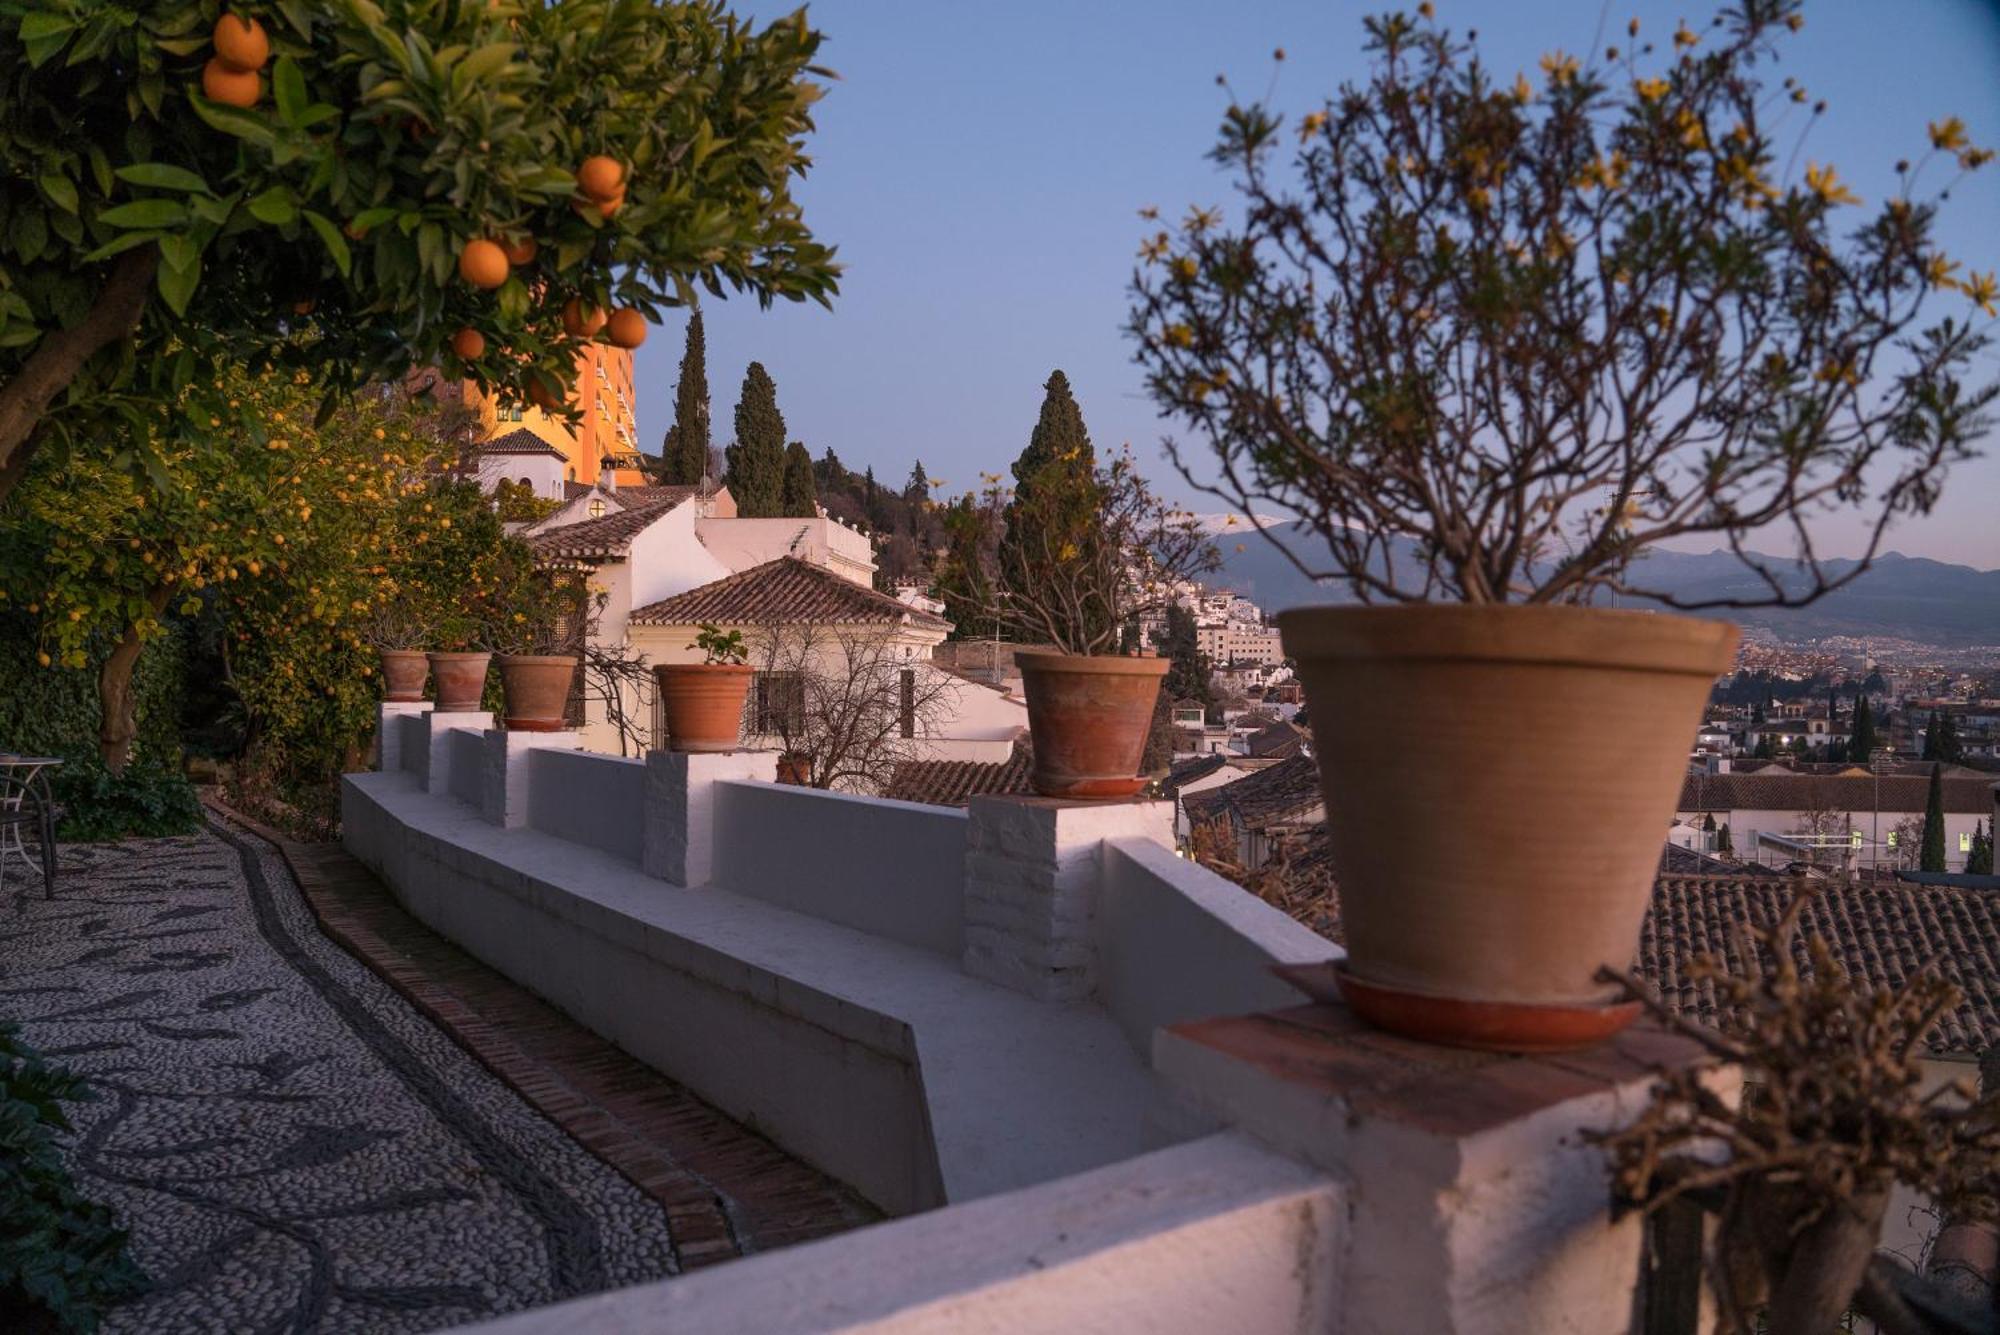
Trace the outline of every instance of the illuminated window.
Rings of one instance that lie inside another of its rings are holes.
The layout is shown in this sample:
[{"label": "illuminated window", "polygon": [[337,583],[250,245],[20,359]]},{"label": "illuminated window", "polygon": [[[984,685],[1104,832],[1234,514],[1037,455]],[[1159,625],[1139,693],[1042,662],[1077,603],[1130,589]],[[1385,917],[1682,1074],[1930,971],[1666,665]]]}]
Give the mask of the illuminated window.
[{"label": "illuminated window", "polygon": [[1971,850],[1971,834],[1968,832],[1961,832],[1958,838],[1958,848],[1961,853],[1969,853]]},{"label": "illuminated window", "polygon": [[606,511],[605,503],[601,500],[593,500],[588,507],[588,512],[591,518],[602,517]]}]

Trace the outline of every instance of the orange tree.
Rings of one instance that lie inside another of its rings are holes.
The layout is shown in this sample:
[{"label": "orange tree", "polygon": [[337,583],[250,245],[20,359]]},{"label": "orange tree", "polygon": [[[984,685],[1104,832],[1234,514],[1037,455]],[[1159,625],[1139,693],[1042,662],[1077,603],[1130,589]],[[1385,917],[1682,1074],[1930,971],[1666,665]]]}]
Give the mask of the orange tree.
[{"label": "orange tree", "polygon": [[806,169],[818,36],[799,13],[756,30],[716,3],[577,0],[547,6],[504,0],[253,0],[228,14],[213,0],[46,0],[0,10],[0,496],[13,489],[34,451],[123,435],[120,459],[151,485],[162,485],[176,437],[208,438],[228,416],[219,369],[309,366],[327,389],[319,413],[331,414],[342,392],[439,360],[486,386],[556,404],[595,320],[562,320],[561,309],[617,308],[603,335],[629,342],[662,307],[689,301],[695,288],[827,301],[838,269],[804,224],[789,183]]}]

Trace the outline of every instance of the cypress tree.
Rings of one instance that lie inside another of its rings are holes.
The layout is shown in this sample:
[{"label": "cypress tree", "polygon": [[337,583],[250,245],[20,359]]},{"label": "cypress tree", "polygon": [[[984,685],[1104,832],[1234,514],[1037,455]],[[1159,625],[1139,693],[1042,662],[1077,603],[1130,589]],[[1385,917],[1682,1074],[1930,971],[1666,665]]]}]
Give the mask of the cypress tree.
[{"label": "cypress tree", "polygon": [[997,632],[991,613],[993,595],[990,558],[991,524],[987,512],[981,509],[973,495],[967,494],[943,509],[942,521],[946,542],[938,567],[935,585],[937,596],[944,602],[946,619],[952,623],[951,638],[957,640],[990,638]]},{"label": "cypress tree", "polygon": [[848,491],[850,480],[849,474],[830,445],[815,466],[818,489],[830,493]]},{"label": "cypress tree", "polygon": [[1733,844],[1729,824],[1724,822],[1718,831],[1715,846],[1715,852],[1725,856],[1733,856]]},{"label": "cypress tree", "polygon": [[912,472],[904,490],[904,499],[913,505],[918,504],[929,497],[929,485],[928,474],[920,460],[914,464]]},{"label": "cypress tree", "polygon": [[1871,707],[1865,694],[1857,694],[1848,751],[1850,759],[1856,763],[1868,764],[1879,745],[1873,724]]},{"label": "cypress tree", "polygon": [[705,336],[701,312],[696,308],[688,325],[675,402],[675,419],[667,435],[663,451],[662,478],[668,485],[693,485],[699,483],[708,471],[711,437],[710,400],[705,363]]},{"label": "cypress tree", "polygon": [[1963,746],[1958,734],[1955,716],[1949,712],[1933,713],[1933,726],[1937,739],[1937,760],[1947,763],[1960,763],[1963,759]]},{"label": "cypress tree", "polygon": [[1172,602],[1165,608],[1165,623],[1158,636],[1158,648],[1170,661],[1170,667],[1162,682],[1162,695],[1172,700],[1198,703],[1206,710],[1212,710],[1216,703],[1208,664],[1199,651],[1197,630],[1192,612],[1179,602]]},{"label": "cypress tree", "polygon": [[812,460],[805,446],[799,442],[788,443],[785,451],[781,493],[782,512],[784,516],[811,518],[817,515],[817,499]]},{"label": "cypress tree", "polygon": [[[1094,450],[1065,374],[1058,368],[1045,383],[1044,402],[1027,446],[1013,464],[1014,496],[1005,513],[1005,527],[999,547],[1000,580],[1003,588],[1031,588],[1049,560],[1072,559],[1102,539],[1098,524]],[[1083,645],[1100,638],[1111,628],[1090,622],[1091,612],[1083,611],[1079,624],[1064,628],[1065,650],[1081,653]]]},{"label": "cypress tree", "polygon": [[1975,829],[1971,850],[1963,870],[1968,874],[1991,875],[1994,869],[1994,838],[1992,830],[1983,820]]},{"label": "cypress tree", "polygon": [[761,363],[752,362],[747,369],[735,414],[736,442],[726,450],[728,484],[741,518],[778,517],[783,513],[783,484],[785,445],[785,424],[777,406],[775,383]]},{"label": "cypress tree", "polygon": [[1946,852],[1941,770],[1941,765],[1933,764],[1928,791],[1922,831],[1920,870],[1927,872],[1942,872],[1946,870]]}]

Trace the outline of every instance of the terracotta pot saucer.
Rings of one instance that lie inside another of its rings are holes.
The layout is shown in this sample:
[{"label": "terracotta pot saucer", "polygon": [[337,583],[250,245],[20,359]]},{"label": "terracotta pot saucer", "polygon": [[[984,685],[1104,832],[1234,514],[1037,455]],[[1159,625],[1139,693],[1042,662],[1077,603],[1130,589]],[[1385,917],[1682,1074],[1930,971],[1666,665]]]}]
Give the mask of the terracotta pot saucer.
[{"label": "terracotta pot saucer", "polygon": [[1344,1005],[1365,1022],[1390,1032],[1428,1043],[1514,1053],[1542,1053],[1572,1050],[1600,1043],[1629,1026],[1642,1011],[1637,1000],[1590,1006],[1459,999],[1409,991],[1360,980],[1347,971],[1342,960],[1307,965],[1273,965],[1272,972],[1318,1002]]}]

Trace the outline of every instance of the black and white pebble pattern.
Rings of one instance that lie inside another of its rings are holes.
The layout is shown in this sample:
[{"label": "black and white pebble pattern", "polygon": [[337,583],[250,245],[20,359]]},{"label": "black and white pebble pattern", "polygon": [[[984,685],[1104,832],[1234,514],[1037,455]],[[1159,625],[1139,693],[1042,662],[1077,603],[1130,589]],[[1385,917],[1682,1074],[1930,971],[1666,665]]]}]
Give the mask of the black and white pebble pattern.
[{"label": "black and white pebble pattern", "polygon": [[65,847],[55,900],[43,900],[39,880],[10,874],[0,909],[0,1017],[20,1023],[30,1044],[91,1080],[100,1097],[72,1108],[71,1163],[86,1194],[113,1207],[131,1231],[134,1257],[153,1281],[148,1294],[111,1312],[105,1329],[116,1332],[393,1332],[429,1330],[672,1274],[678,1269],[664,1211],[533,1110],[319,931],[283,863],[266,845],[219,823],[192,837]]}]

